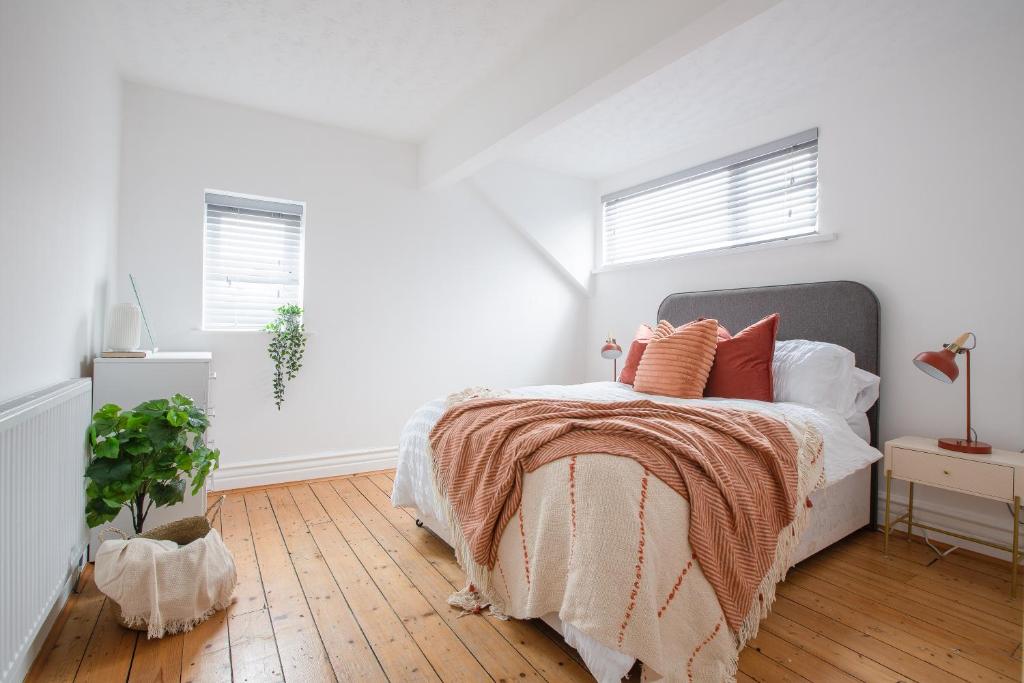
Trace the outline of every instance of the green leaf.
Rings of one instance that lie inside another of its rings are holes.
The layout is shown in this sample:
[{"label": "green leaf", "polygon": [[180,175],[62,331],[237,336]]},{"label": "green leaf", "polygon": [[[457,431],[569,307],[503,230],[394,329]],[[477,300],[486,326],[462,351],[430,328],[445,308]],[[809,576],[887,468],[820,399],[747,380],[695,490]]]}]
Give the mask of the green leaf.
[{"label": "green leaf", "polygon": [[179,393],[173,396],[171,400],[172,404],[178,407],[187,407],[194,406],[194,402],[192,398]]},{"label": "green leaf", "polygon": [[168,481],[158,481],[153,483],[149,490],[149,494],[154,503],[158,507],[162,507],[175,504],[180,502],[184,499],[185,483],[184,479],[179,478]]},{"label": "green leaf", "polygon": [[129,430],[137,430],[142,428],[152,419],[148,416],[133,412],[125,414],[127,415],[124,425],[124,429]]},{"label": "green leaf", "polygon": [[94,420],[104,419],[109,420],[115,420],[121,411],[120,407],[114,404],[106,404],[98,410],[94,415]]},{"label": "green leaf", "polygon": [[93,460],[86,470],[86,476],[93,481],[102,486],[109,483],[122,481],[130,477],[132,472],[132,461],[125,459],[118,459],[114,460],[105,458]]},{"label": "green leaf", "polygon": [[121,447],[128,453],[136,456],[153,452],[153,445],[143,437],[133,437],[124,443]]},{"label": "green leaf", "polygon": [[100,416],[95,418],[92,423],[92,427],[97,437],[104,437],[118,432],[117,418],[112,419]]},{"label": "green leaf", "polygon": [[185,472],[191,472],[194,466],[194,461],[197,454],[193,451],[183,450],[176,455],[175,462],[176,467]]},{"label": "green leaf", "polygon": [[154,449],[159,449],[174,444],[179,434],[179,430],[163,419],[151,421],[146,427],[144,431],[146,436],[150,441]]},{"label": "green leaf", "polygon": [[174,427],[179,427],[185,425],[188,420],[188,413],[183,410],[177,410],[171,409],[166,414],[166,419],[169,424]]},{"label": "green leaf", "polygon": [[115,437],[108,437],[93,446],[93,452],[97,458],[106,459],[117,458],[120,448],[120,443]]},{"label": "green leaf", "polygon": [[108,505],[106,501],[97,498],[89,500],[86,505],[86,520],[89,527],[95,527],[113,520],[117,515],[121,509],[120,505]]},{"label": "green leaf", "polygon": [[160,417],[164,415],[169,408],[170,402],[166,399],[157,399],[144,402],[134,408],[133,412],[151,417]]}]

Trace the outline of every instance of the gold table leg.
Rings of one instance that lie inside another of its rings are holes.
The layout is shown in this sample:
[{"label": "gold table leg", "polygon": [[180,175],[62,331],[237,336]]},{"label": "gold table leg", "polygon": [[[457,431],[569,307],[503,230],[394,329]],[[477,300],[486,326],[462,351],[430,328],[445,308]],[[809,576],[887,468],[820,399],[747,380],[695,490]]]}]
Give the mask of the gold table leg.
[{"label": "gold table leg", "polygon": [[890,507],[891,485],[892,478],[891,469],[887,469],[885,474],[886,478],[886,496],[884,516],[884,555],[888,557],[888,551],[890,528]]},{"label": "gold table leg", "polygon": [[1012,563],[1011,572],[1011,597],[1016,597],[1017,589],[1017,578],[1019,558],[1019,534],[1020,506],[1021,500],[1019,495],[1014,498],[1013,523],[1013,534],[1011,558]]},{"label": "gold table leg", "polygon": [[914,482],[909,482],[908,512],[907,525],[907,542],[910,542],[911,538],[913,523],[914,486]]}]

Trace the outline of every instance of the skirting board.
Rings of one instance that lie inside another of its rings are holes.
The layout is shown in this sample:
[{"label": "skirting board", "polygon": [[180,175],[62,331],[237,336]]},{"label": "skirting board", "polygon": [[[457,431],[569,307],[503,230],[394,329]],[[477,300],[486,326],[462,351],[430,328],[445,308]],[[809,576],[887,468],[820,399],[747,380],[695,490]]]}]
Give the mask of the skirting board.
[{"label": "skirting board", "polygon": [[252,461],[221,466],[213,475],[210,489],[215,490],[224,490],[351,474],[397,467],[398,452],[396,447],[318,454],[263,461]]},{"label": "skirting board", "polygon": [[[999,521],[987,515],[974,515],[970,513],[958,515],[951,514],[947,509],[932,506],[927,503],[915,499],[914,518],[924,523],[948,529],[994,542],[1009,545],[1012,538],[1013,519],[1007,510],[1003,527],[993,523]],[[1011,554],[987,546],[958,539],[936,532],[928,532],[930,539],[958,546],[1009,562]],[[907,501],[906,497],[893,495],[891,516],[894,520],[906,511]],[[885,501],[884,492],[878,499],[878,528],[883,530]],[[897,531],[906,532],[906,526],[903,522],[895,527]],[[921,535],[923,531],[915,528],[914,535]]]}]

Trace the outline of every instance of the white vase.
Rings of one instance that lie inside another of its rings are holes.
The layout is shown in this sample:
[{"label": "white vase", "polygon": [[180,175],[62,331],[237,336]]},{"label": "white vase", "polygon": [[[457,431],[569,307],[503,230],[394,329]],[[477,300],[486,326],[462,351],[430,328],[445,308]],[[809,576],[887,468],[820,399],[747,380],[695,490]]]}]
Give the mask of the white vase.
[{"label": "white vase", "polygon": [[134,351],[140,347],[142,327],[141,310],[138,305],[131,303],[121,303],[112,307],[108,317],[106,332],[106,346],[109,351]]}]

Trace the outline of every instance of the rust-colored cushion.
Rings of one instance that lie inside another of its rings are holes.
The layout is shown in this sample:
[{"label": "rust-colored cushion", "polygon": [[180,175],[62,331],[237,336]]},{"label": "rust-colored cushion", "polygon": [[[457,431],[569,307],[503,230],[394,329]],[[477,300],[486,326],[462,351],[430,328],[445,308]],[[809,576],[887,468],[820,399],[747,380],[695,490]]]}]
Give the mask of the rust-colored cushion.
[{"label": "rust-colored cushion", "polygon": [[704,396],[715,397],[750,399],[773,402],[773,382],[772,367],[776,335],[779,321],[779,314],[772,314],[746,328],[730,338],[719,340],[716,354],[704,392]]},{"label": "rust-colored cushion", "polygon": [[637,329],[634,340],[631,345],[628,352],[618,379],[619,382],[631,385],[634,384],[636,372],[645,349],[654,332],[648,324],[642,324]]},{"label": "rust-colored cushion", "polygon": [[634,387],[639,392],[684,398],[701,398],[715,356],[718,326],[717,321],[708,319],[692,322],[677,329],[666,321],[660,321],[642,356],[637,370]]}]

